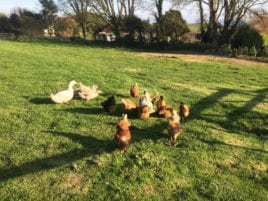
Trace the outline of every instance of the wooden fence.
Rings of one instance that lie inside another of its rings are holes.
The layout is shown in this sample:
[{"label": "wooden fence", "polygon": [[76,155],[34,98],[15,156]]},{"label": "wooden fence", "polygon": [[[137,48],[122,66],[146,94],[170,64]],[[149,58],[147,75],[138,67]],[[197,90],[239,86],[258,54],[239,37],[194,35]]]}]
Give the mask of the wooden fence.
[{"label": "wooden fence", "polygon": [[0,40],[10,40],[15,39],[15,34],[13,33],[0,33]]}]

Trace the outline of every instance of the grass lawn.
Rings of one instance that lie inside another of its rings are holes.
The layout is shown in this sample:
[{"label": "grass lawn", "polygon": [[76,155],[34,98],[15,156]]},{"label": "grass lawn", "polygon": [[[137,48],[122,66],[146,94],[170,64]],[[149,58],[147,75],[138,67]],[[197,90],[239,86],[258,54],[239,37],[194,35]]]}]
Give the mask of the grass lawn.
[{"label": "grass lawn", "polygon": [[[268,65],[255,63],[248,65],[242,65],[221,59],[198,62],[199,55],[195,55],[196,61],[187,61],[182,58],[146,56],[126,50],[44,42],[34,43],[0,41],[0,96],[0,200],[65,200],[160,200],[241,200],[268,201]],[[116,130],[115,125],[120,119],[122,111],[121,98],[129,97],[129,89],[137,81],[141,91],[146,89],[152,94],[157,93],[165,96],[167,104],[176,109],[181,101],[189,105],[191,110],[189,118],[182,123],[183,131],[176,144],[170,143],[167,133],[167,119],[154,117],[147,120],[130,119],[131,125],[132,141],[124,155],[120,154],[117,144],[112,140]],[[75,99],[66,104],[54,104],[50,101],[49,94],[66,89],[69,81],[73,79],[86,85],[98,84],[104,94],[88,102]],[[118,108],[115,114],[108,114],[101,108],[100,102],[115,94]]]}]

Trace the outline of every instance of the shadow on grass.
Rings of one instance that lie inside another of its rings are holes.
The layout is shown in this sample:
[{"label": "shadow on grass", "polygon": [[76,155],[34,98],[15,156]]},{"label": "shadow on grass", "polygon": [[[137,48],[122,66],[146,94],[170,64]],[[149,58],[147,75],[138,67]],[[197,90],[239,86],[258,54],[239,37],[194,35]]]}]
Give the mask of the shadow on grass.
[{"label": "shadow on grass", "polygon": [[[218,91],[202,99],[191,107],[191,113],[190,118],[186,121],[190,121],[193,119],[197,119],[204,120],[208,122],[216,124],[223,128],[232,132],[236,132],[241,133],[241,131],[248,132],[252,133],[262,138],[266,138],[268,133],[266,128],[244,128],[240,121],[246,120],[254,122],[256,120],[267,121],[268,116],[259,112],[252,111],[255,106],[260,103],[263,103],[266,97],[268,92],[268,88],[264,88],[253,92],[257,95],[251,94],[254,97],[248,101],[241,101],[245,103],[242,107],[234,107],[231,112],[227,114],[227,118],[223,120],[217,119],[217,117],[225,116],[220,114],[214,115],[200,114],[205,110],[213,106],[218,103],[223,103],[226,101],[220,101],[220,99],[232,93],[240,94],[244,94],[243,91],[227,89],[223,88],[219,88]],[[248,115],[251,117],[257,117],[254,119],[246,119],[246,115]]]},{"label": "shadow on grass", "polygon": [[[230,144],[223,141],[222,140],[213,138],[214,137],[210,135],[204,136],[204,134],[203,132],[191,129],[188,129],[188,133],[190,133],[195,136],[194,139],[206,144],[215,148],[223,146],[223,147],[230,148],[234,148],[249,151],[249,153],[256,152],[266,154],[268,154],[268,151],[264,149],[260,148],[253,147],[248,145],[242,146],[234,144]],[[229,134],[231,135],[230,132]],[[207,139],[208,138],[210,139]]]},{"label": "shadow on grass", "polygon": [[[203,142],[212,146],[219,146],[232,147],[240,149],[242,149],[252,152],[260,152],[266,154],[268,153],[268,151],[261,149],[253,147],[245,146],[241,146],[233,144],[229,144],[220,140],[216,139],[205,139],[201,137],[198,137],[197,139],[202,142]],[[198,136],[202,136],[202,135],[201,131]]]},{"label": "shadow on grass", "polygon": [[96,107],[82,107],[66,109],[62,110],[71,113],[85,114],[90,115],[95,115],[100,114],[112,116],[118,116],[118,117],[122,116],[123,110],[122,104],[116,104],[116,111],[114,112],[106,112],[103,108],[102,106]]},{"label": "shadow on grass", "polygon": [[251,152],[253,151],[254,152],[259,152],[263,153],[268,154],[268,151],[256,148],[250,147],[245,147],[232,144],[230,144],[223,142],[219,140],[213,139],[215,140],[200,139],[198,139],[202,142],[206,143],[210,145],[217,145],[229,147],[233,147],[235,148],[247,150]]},{"label": "shadow on grass", "polygon": [[165,137],[163,134],[164,129],[167,127],[167,123],[161,123],[163,124],[158,124],[148,128],[139,128],[135,126],[131,126],[131,132],[135,134],[132,135],[132,141],[135,142],[140,142],[144,140],[152,140],[156,142],[158,140]]},{"label": "shadow on grass", "polygon": [[56,104],[49,98],[32,98],[34,99],[30,99],[29,102],[33,104],[41,105],[46,104]]},{"label": "shadow on grass", "polygon": [[205,110],[215,104],[222,98],[230,94],[235,91],[230,89],[220,88],[218,91],[204,98],[199,101],[194,105],[191,108],[191,116],[193,116],[193,118],[199,118],[202,111]]},{"label": "shadow on grass", "polygon": [[104,113],[103,109],[99,107],[87,107],[89,108],[81,107],[77,107],[79,108],[74,108],[64,109],[62,110],[70,113],[86,114],[89,115],[95,115]]},{"label": "shadow on grass", "polygon": [[[56,136],[60,136],[68,138],[74,142],[81,144],[84,148],[76,149],[67,152],[41,159],[37,159],[33,161],[24,163],[20,165],[7,168],[0,168],[0,180],[7,180],[18,177],[42,171],[48,170],[68,164],[86,157],[97,155],[105,153],[110,153],[116,150],[120,150],[118,144],[113,140],[104,140],[98,139],[94,137],[88,136],[83,136],[79,134],[54,131],[44,131],[44,133],[50,134]],[[158,139],[163,138],[163,134],[162,134],[160,129],[164,127],[160,124],[155,126],[144,129],[140,129],[136,127],[131,127],[132,139],[132,143],[137,143],[146,140],[150,139],[155,141]],[[114,129],[114,133],[117,131]]]},{"label": "shadow on grass", "polygon": [[84,146],[80,149],[75,149],[68,152],[55,155],[47,158],[41,159],[37,159],[33,161],[22,164],[21,165],[8,168],[0,168],[0,180],[6,180],[25,175],[50,169],[58,167],[81,159],[88,156],[104,153],[109,153],[113,151],[117,148],[116,143],[110,140],[100,140],[93,137],[87,136],[83,136],[78,134],[52,131],[45,131],[45,133],[51,134],[57,136],[62,136],[70,139]]}]

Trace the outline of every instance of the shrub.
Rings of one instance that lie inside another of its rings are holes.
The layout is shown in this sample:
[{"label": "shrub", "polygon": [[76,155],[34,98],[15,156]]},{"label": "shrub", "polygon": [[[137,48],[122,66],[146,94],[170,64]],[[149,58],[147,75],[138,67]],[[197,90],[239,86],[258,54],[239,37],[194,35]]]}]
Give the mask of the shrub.
[{"label": "shrub", "polygon": [[245,24],[241,26],[240,26],[237,33],[236,33],[231,42],[231,45],[232,49],[237,49],[240,53],[244,54],[257,56],[257,54],[261,52],[263,49],[264,43],[263,38],[259,32],[255,29],[246,24]]}]

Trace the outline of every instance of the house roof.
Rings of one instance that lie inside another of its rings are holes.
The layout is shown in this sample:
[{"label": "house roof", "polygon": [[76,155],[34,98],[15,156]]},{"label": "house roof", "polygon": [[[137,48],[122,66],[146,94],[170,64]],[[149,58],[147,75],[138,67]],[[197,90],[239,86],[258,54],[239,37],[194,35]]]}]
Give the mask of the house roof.
[{"label": "house roof", "polygon": [[103,34],[112,33],[113,32],[113,28],[111,27],[107,27],[103,29],[99,32],[99,34]]}]

